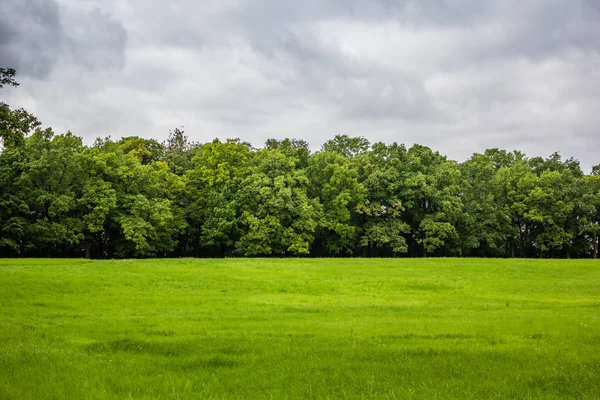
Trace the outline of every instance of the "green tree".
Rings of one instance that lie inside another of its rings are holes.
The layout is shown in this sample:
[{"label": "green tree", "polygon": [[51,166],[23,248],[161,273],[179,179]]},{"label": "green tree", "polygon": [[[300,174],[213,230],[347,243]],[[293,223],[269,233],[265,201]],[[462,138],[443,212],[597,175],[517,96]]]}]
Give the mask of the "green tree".
[{"label": "green tree", "polygon": [[350,137],[347,135],[336,135],[333,139],[329,140],[323,145],[322,150],[328,152],[338,153],[346,157],[353,157],[368,152],[371,143],[364,137]]},{"label": "green tree", "polygon": [[184,175],[188,171],[194,168],[193,158],[198,154],[202,147],[197,144],[191,142],[182,127],[170,131],[168,138],[164,144],[165,154],[165,158],[172,172],[180,176]]},{"label": "green tree", "polygon": [[423,256],[436,252],[446,255],[458,254],[462,252],[456,227],[463,216],[463,206],[460,196],[462,186],[462,175],[456,162],[448,160],[439,154],[424,146],[414,145],[407,152],[406,174],[399,191],[398,197],[402,200],[406,210],[404,220],[410,225],[412,239],[416,245],[420,247]]},{"label": "green tree", "polygon": [[595,173],[592,175],[583,177],[578,181],[580,198],[579,204],[584,218],[579,219],[579,238],[580,247],[586,255],[587,250],[591,249],[591,253],[594,260],[598,258],[600,235],[600,174]]},{"label": "green tree", "polygon": [[[37,118],[23,109],[12,110],[7,103],[0,102],[0,148],[5,147],[17,146],[22,144],[25,137],[36,129],[41,125]],[[16,71],[11,68],[0,68],[0,89],[6,85],[18,87],[19,83],[15,80]]]},{"label": "green tree", "polygon": [[531,257],[535,256],[535,251],[531,237],[533,228],[532,221],[539,220],[538,211],[530,208],[531,203],[530,192],[536,188],[539,179],[533,171],[525,158],[516,161],[510,166],[502,166],[495,175],[493,184],[496,188],[497,207],[499,207],[504,217],[501,224],[502,231],[506,236],[511,248],[511,256]]},{"label": "green tree", "polygon": [[363,255],[395,255],[408,252],[408,244],[406,238],[410,231],[409,225],[405,222],[404,217],[405,208],[400,193],[407,176],[406,166],[407,158],[407,153],[405,145],[377,143],[372,146],[371,152],[358,155],[351,160],[359,172],[361,184],[365,187],[367,193],[364,201],[358,204],[356,210],[361,216],[361,230],[360,245],[363,249]]},{"label": "green tree", "polygon": [[129,154],[137,158],[143,165],[147,165],[153,162],[160,161],[165,158],[165,146],[153,139],[146,139],[135,136],[125,137],[118,141],[118,148],[126,154]]},{"label": "green tree", "polygon": [[81,220],[77,216],[77,200],[80,196],[79,188],[83,186],[83,177],[76,165],[76,156],[83,146],[81,139],[69,133],[55,136],[51,129],[42,130],[38,129],[19,147],[5,149],[2,155],[1,172],[3,201],[0,205],[0,214],[3,222],[1,243],[16,252],[26,255],[46,256],[76,253],[83,238],[83,228]]},{"label": "green tree", "polygon": [[507,205],[499,202],[498,187],[495,180],[496,172],[503,167],[509,167],[514,163],[516,158],[514,153],[510,153],[496,149],[487,150],[482,154],[475,154],[468,160],[460,165],[461,174],[463,178],[461,199],[465,211],[458,227],[463,254],[467,255],[500,257],[509,255],[511,243],[508,232],[510,228],[506,226],[509,217],[506,209]]},{"label": "green tree", "polygon": [[296,158],[287,156],[279,150],[264,149],[254,158],[255,164],[251,173],[240,182],[240,186],[236,196],[241,207],[242,234],[235,246],[249,256],[272,255],[308,255],[314,238],[314,233],[317,226],[318,205],[307,196],[308,179],[303,171],[296,169]]},{"label": "green tree", "polygon": [[196,254],[201,254],[202,249],[208,250],[212,255],[216,251],[218,255],[223,256],[233,250],[234,243],[239,240],[240,232],[239,226],[241,214],[239,202],[236,196],[241,179],[249,174],[249,163],[253,157],[251,145],[235,139],[223,142],[216,139],[212,142],[199,147],[199,153],[192,159],[194,168],[186,172],[185,178],[187,183],[186,192],[186,214],[189,224],[188,241]]},{"label": "green tree", "polygon": [[312,155],[309,160],[306,174],[309,181],[308,194],[310,198],[318,200],[321,206],[321,210],[317,232],[317,241],[327,254],[334,255],[346,255],[353,254],[359,233],[359,229],[357,217],[357,206],[366,199],[366,191],[363,185],[358,181],[359,177],[358,171],[352,167],[350,161],[342,155],[324,151]]}]

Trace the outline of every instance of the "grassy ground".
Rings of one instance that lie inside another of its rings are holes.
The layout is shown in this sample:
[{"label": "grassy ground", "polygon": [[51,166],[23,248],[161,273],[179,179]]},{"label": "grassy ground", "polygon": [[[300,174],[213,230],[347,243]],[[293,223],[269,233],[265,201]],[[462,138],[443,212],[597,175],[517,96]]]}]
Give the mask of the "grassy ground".
[{"label": "grassy ground", "polygon": [[419,260],[182,260],[134,261],[0,260],[0,399],[94,399],[345,398],[473,398],[600,398],[600,262],[584,261],[439,259]]}]

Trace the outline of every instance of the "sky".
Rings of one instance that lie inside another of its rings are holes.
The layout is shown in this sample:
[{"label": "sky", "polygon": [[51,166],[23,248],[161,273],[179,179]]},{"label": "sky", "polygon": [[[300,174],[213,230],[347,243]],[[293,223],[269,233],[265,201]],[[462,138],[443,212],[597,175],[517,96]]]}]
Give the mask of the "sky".
[{"label": "sky", "polygon": [[600,0],[81,0],[1,0],[0,5],[0,66],[16,68],[21,87],[1,89],[0,99],[14,107],[24,107],[59,134],[69,130],[91,144],[96,137],[139,136],[163,141],[171,129],[182,127],[191,140],[200,142],[238,137],[259,147],[269,138],[296,138],[308,141],[314,151],[335,135],[363,136],[372,142],[423,144],[459,162],[488,148],[518,149],[530,156],[548,156],[557,151],[565,158],[579,159],[585,172],[600,162]]}]

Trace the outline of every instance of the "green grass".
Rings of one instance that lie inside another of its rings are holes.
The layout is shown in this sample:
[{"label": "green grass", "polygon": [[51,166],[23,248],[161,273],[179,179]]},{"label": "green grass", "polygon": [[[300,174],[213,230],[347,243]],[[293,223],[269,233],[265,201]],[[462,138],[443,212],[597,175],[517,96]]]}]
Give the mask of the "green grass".
[{"label": "green grass", "polygon": [[239,399],[408,398],[467,399],[504,398],[600,398],[600,262],[582,261],[451,259],[401,260],[350,259],[346,260],[183,260],[133,261],[37,260],[0,260],[0,399]]}]

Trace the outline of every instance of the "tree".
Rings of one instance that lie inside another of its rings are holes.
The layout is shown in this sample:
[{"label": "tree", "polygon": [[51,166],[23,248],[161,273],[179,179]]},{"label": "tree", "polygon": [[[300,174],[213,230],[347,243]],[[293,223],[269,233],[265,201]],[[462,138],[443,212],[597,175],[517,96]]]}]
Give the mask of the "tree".
[{"label": "tree", "polygon": [[[76,162],[77,154],[83,146],[80,138],[68,133],[64,135],[54,135],[51,129],[41,130],[37,129],[25,142],[22,147],[8,148],[2,154],[1,160],[11,165],[0,163],[2,172],[3,201],[0,205],[0,218],[7,223],[2,229],[2,241],[5,246],[20,254],[29,255],[45,256],[77,253],[79,245],[83,239],[83,228],[81,220],[78,216],[77,200],[80,196],[79,189],[83,184],[85,178],[77,167]],[[10,178],[13,182],[7,183]]]},{"label": "tree", "polygon": [[317,204],[307,196],[308,179],[302,170],[296,170],[296,159],[287,156],[279,150],[263,149],[255,159],[256,163],[251,173],[241,181],[236,197],[241,207],[242,234],[236,244],[237,248],[248,256],[289,255],[308,255],[317,225]]},{"label": "tree", "polygon": [[515,159],[512,153],[491,149],[482,154],[475,154],[468,160],[460,165],[461,174],[463,178],[461,199],[465,212],[459,223],[458,228],[463,254],[467,255],[504,257],[510,253],[510,242],[507,237],[506,230],[503,225],[508,217],[504,212],[505,205],[498,202],[498,189],[494,179],[499,168],[512,165]]},{"label": "tree", "polygon": [[304,140],[292,139],[285,139],[281,140],[273,139],[268,139],[265,144],[265,148],[271,150],[279,150],[287,156],[295,158],[297,168],[302,169],[307,167],[310,154],[309,144]]},{"label": "tree", "polygon": [[6,85],[13,86],[15,87],[21,85],[15,80],[16,73],[15,69],[11,68],[8,68],[0,67],[0,89],[2,88]]},{"label": "tree", "polygon": [[535,250],[531,236],[533,227],[532,223],[539,220],[538,211],[530,208],[531,203],[530,192],[535,189],[538,183],[538,178],[532,171],[526,159],[516,160],[514,165],[501,167],[495,175],[493,184],[496,188],[497,207],[500,207],[503,218],[501,225],[501,230],[506,236],[511,248],[510,254],[513,258],[518,254],[522,257],[533,257]]},{"label": "tree", "polygon": [[322,151],[338,153],[346,157],[353,157],[367,152],[370,144],[366,138],[362,137],[354,137],[352,138],[347,135],[336,135],[334,138],[328,141],[322,146]]},{"label": "tree", "polygon": [[580,219],[579,231],[581,235],[577,235],[582,239],[584,251],[591,248],[592,258],[598,259],[600,236],[600,175],[595,174],[583,177],[579,182],[580,191],[581,207],[584,217]]},{"label": "tree", "polygon": [[163,160],[165,156],[165,146],[153,139],[146,139],[135,136],[121,138],[118,143],[118,148],[126,154],[129,154],[137,158],[144,166],[154,162]]},{"label": "tree", "polygon": [[575,211],[575,204],[572,195],[573,176],[570,170],[566,170],[562,173],[548,169],[541,173],[538,179],[537,184],[529,193],[527,201],[528,210],[527,215],[530,221],[531,229],[531,238],[534,242],[534,246],[538,252],[540,257],[552,251],[562,251],[569,258],[571,247],[575,232],[570,225]]},{"label": "tree", "polygon": [[[41,125],[37,118],[23,109],[11,110],[8,104],[0,101],[0,147],[8,147],[21,145],[25,137]],[[13,86],[19,86],[15,79],[16,71],[11,68],[0,68],[0,89],[6,85]]]},{"label": "tree", "polygon": [[201,248],[212,252],[216,251],[221,257],[233,249],[233,245],[239,238],[239,220],[241,213],[238,201],[235,197],[241,179],[249,174],[249,163],[252,158],[251,145],[235,139],[223,142],[215,138],[212,143],[207,143],[199,148],[199,154],[192,159],[193,168],[186,172],[185,177],[187,183],[186,192],[186,216],[189,226],[188,236],[190,245],[194,250],[195,254],[201,254]]},{"label": "tree", "polygon": [[317,242],[329,255],[346,255],[353,254],[359,233],[357,206],[366,199],[366,190],[359,180],[358,171],[352,167],[348,159],[339,154],[323,151],[312,155],[308,161],[308,166],[306,173],[309,181],[308,192],[309,197],[319,201],[321,208],[321,213],[317,230]]},{"label": "tree", "polygon": [[191,142],[182,127],[170,131],[168,138],[164,144],[165,154],[165,158],[172,172],[182,177],[188,170],[192,170],[194,166],[193,159],[201,149],[199,145]]},{"label": "tree", "polygon": [[404,219],[411,227],[411,238],[416,246],[420,247],[422,256],[426,256],[437,251],[445,255],[460,254],[462,250],[460,245],[456,226],[463,217],[463,205],[460,197],[462,182],[462,175],[457,163],[448,160],[439,154],[424,146],[414,145],[408,151],[404,178],[398,190],[398,198],[402,200],[405,208]]},{"label": "tree", "polygon": [[383,143],[375,143],[370,152],[361,154],[351,160],[360,174],[360,182],[366,190],[366,198],[356,206],[356,210],[361,217],[361,234],[359,243],[363,250],[363,254],[370,256],[376,255],[385,256],[407,253],[409,249],[406,238],[410,231],[410,227],[405,221],[404,216],[405,209],[400,190],[406,178],[406,170],[407,152],[405,146],[394,143],[389,146]]},{"label": "tree", "polygon": [[[110,183],[98,178],[92,178],[86,183],[81,197],[78,202],[82,209],[83,220],[84,224],[85,258],[91,258],[92,254],[92,246],[97,243],[102,243],[102,236],[105,231],[107,222],[110,214],[116,210],[117,202],[117,194]],[[103,253],[101,248],[100,253]]]},{"label": "tree", "polygon": [[394,256],[398,253],[406,253],[408,250],[407,242],[403,235],[410,232],[410,226],[400,219],[404,209],[401,202],[385,205],[377,202],[373,203],[368,201],[358,205],[357,208],[358,213],[365,216],[365,222],[363,228],[363,235],[361,236],[360,245],[368,250],[370,256],[372,248],[383,249],[391,249]]}]

